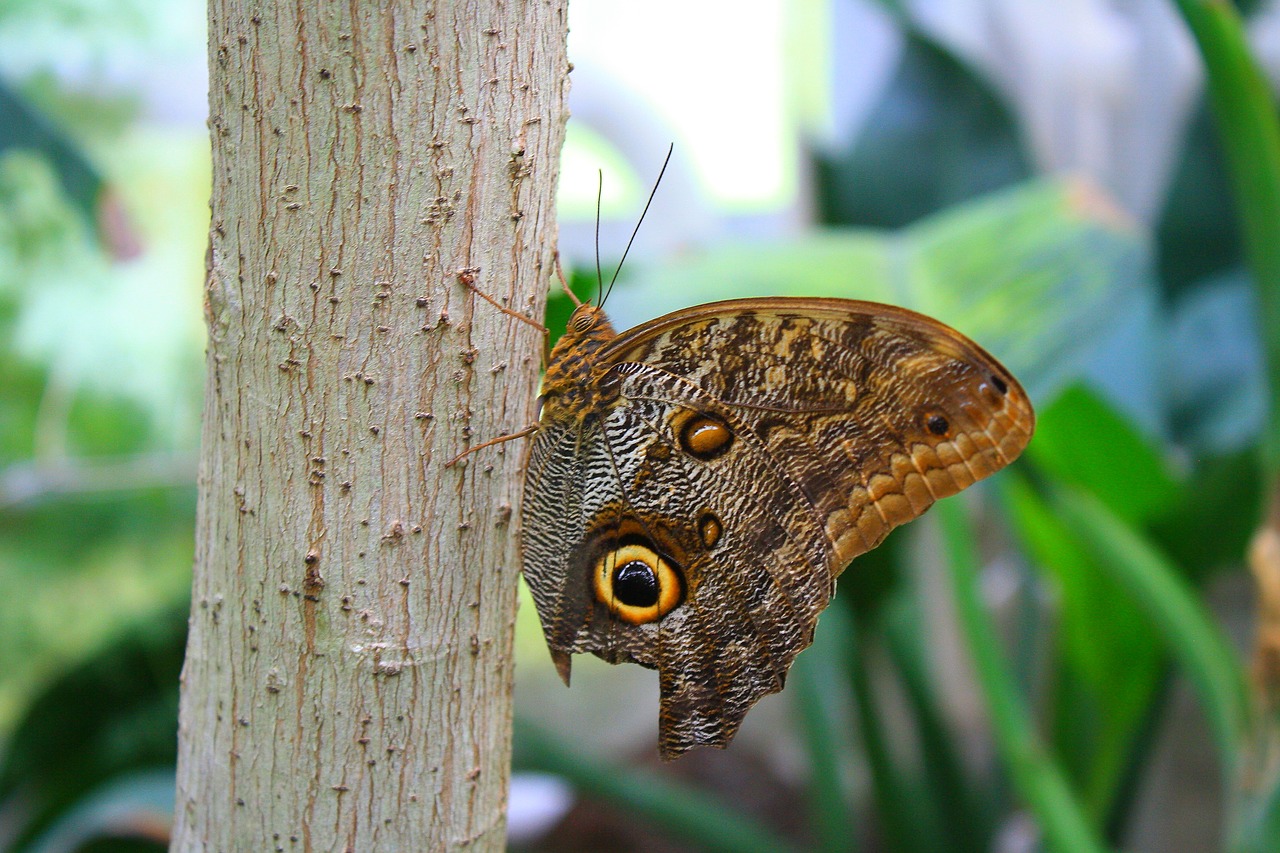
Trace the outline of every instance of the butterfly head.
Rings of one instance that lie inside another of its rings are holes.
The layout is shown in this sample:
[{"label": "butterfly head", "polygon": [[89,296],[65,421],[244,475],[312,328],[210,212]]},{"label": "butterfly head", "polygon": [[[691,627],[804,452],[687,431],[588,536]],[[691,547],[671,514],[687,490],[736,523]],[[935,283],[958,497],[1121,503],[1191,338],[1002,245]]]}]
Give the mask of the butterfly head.
[{"label": "butterfly head", "polygon": [[577,306],[567,323],[566,336],[586,336],[598,329],[607,329],[612,337],[615,333],[604,312],[603,308],[590,302],[586,302]]},{"label": "butterfly head", "polygon": [[548,375],[559,366],[582,361],[590,362],[598,350],[618,335],[601,307],[588,302],[580,305],[575,309],[568,322],[565,332],[553,349],[548,364]]}]

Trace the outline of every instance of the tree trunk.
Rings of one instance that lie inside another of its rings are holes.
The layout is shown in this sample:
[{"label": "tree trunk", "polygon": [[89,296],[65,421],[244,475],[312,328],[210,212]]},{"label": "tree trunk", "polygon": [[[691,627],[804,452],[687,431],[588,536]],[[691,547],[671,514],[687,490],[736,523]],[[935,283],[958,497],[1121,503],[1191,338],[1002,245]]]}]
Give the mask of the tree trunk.
[{"label": "tree trunk", "polygon": [[541,318],[555,237],[554,194],[566,112],[565,1],[510,0],[259,3],[211,0],[209,33],[213,186],[207,308],[210,335],[192,614],[182,693],[175,850],[422,850],[503,848],[510,748],[512,645],[518,566],[513,510],[518,502],[522,442],[490,448],[451,470],[441,464],[467,446],[529,424],[543,341],[536,329],[498,311],[463,285],[467,282],[534,318]]}]

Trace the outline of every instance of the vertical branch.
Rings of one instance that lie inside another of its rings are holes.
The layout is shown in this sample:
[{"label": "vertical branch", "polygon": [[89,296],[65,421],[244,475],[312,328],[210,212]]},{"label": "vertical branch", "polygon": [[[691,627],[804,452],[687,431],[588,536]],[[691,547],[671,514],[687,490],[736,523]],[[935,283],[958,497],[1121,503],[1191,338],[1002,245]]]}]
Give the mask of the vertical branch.
[{"label": "vertical branch", "polygon": [[518,565],[512,514],[518,502],[520,447],[494,448],[458,471],[440,466],[465,446],[530,422],[542,341],[536,331],[475,298],[462,279],[532,317],[541,314],[555,239],[554,191],[566,115],[565,0],[430,0],[259,4],[244,0],[211,0],[209,36],[213,193],[206,308],[210,335],[192,614],[182,696],[175,849],[502,849],[510,746],[511,648]]}]

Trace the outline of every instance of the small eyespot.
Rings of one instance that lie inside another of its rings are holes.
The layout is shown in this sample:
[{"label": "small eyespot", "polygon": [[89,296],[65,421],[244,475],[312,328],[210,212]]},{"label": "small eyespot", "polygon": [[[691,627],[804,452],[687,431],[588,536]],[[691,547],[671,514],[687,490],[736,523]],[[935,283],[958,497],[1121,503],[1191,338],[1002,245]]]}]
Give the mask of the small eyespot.
[{"label": "small eyespot", "polygon": [[723,526],[719,518],[710,511],[704,511],[700,516],[697,524],[699,536],[705,546],[710,549],[716,545],[723,533]]},{"label": "small eyespot", "polygon": [[684,582],[678,566],[669,559],[658,554],[645,543],[629,543],[605,552],[597,561],[594,573],[594,589],[597,599],[622,621],[638,625],[658,621],[680,603],[684,594]]},{"label": "small eyespot", "polygon": [[940,437],[947,435],[950,430],[950,425],[948,420],[943,416],[939,414],[932,414],[926,418],[926,428],[933,434]]},{"label": "small eyespot", "polygon": [[690,455],[702,461],[708,461],[721,455],[729,449],[733,440],[733,435],[729,427],[720,421],[706,416],[696,416],[688,420],[679,431],[679,441],[683,450]]},{"label": "small eyespot", "polygon": [[999,375],[992,374],[991,379],[992,383],[1002,396],[1008,393],[1008,385]]}]

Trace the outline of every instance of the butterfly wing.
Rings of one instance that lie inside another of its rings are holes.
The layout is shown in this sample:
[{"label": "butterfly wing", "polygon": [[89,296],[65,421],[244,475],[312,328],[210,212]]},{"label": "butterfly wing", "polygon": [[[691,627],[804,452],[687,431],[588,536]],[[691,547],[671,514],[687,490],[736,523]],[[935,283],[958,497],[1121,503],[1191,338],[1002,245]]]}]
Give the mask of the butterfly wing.
[{"label": "butterfly wing", "polygon": [[775,457],[786,461],[788,473],[814,504],[833,546],[834,573],[838,574],[853,558],[876,546],[893,528],[922,514],[936,500],[953,494],[1004,467],[1023,451],[1034,429],[1034,414],[1028,397],[1012,374],[973,341],[932,318],[893,306],[849,300],[772,298],[723,301],[668,315],[619,335],[604,356],[622,371],[632,362],[650,365],[687,381],[734,411]]},{"label": "butterfly wing", "polygon": [[[662,696],[660,748],[667,758],[698,744],[725,745],[756,700],[781,688],[792,659],[810,643],[818,615],[834,592],[834,580],[852,558],[876,545],[891,529],[1015,458],[1030,436],[1034,418],[1025,394],[1009,374],[979,347],[940,323],[904,310],[848,300],[737,300],[690,309],[638,327],[616,338],[602,355],[611,392],[581,424],[551,426],[535,438],[526,485],[525,571],[553,654],[567,678],[569,654],[589,651],[612,662],[631,661],[659,669]],[[649,565],[666,599],[644,586],[627,592],[628,566]]]},{"label": "butterfly wing", "polygon": [[[697,744],[727,745],[747,710],[763,695],[780,690],[793,655],[811,642],[814,623],[833,592],[826,542],[801,491],[789,481],[763,447],[735,453],[734,468],[708,465],[681,452],[679,423],[715,410],[713,399],[700,399],[697,406],[637,397],[615,405],[572,453],[566,443],[554,461],[542,454],[540,433],[531,457],[530,484],[526,499],[525,571],[550,646],[564,675],[570,653],[591,652],[613,663],[628,661],[659,669],[661,693],[660,746],[665,757],[672,757]],[[611,569],[621,549],[646,549],[671,568],[679,602],[661,618],[636,623],[616,611],[595,581],[602,564]],[[564,511],[573,505],[564,488],[557,499],[543,483],[567,481],[559,472],[575,469],[584,484],[578,515]],[[654,390],[672,378],[657,370],[631,375],[629,388]],[[557,515],[559,531],[542,530],[529,520]],[[768,485],[759,492],[742,484]]]}]

